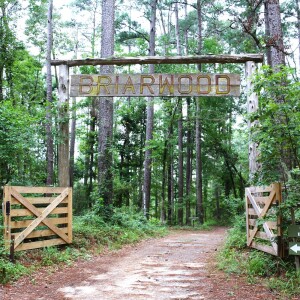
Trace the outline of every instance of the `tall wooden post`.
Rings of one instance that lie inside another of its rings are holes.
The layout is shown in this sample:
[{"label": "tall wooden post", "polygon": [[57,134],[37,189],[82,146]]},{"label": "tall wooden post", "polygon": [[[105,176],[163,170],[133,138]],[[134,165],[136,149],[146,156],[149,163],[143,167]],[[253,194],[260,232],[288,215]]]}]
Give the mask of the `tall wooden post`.
[{"label": "tall wooden post", "polygon": [[69,172],[69,67],[66,65],[59,65],[59,72],[58,95],[59,96],[58,103],[59,115],[58,120],[59,124],[58,145],[58,176],[59,186],[66,187],[70,185]]},{"label": "tall wooden post", "polygon": [[[256,69],[256,63],[252,61],[248,61],[247,63],[246,61],[246,68],[247,90],[247,110],[248,114],[250,114],[258,110],[258,97],[253,91],[252,77]],[[252,137],[251,128],[256,125],[258,121],[251,122],[249,119],[248,123],[249,135],[249,176],[250,182],[253,180],[256,173],[259,169],[260,168],[260,164],[258,162],[258,154],[259,156],[258,145],[254,142],[252,141]]]}]

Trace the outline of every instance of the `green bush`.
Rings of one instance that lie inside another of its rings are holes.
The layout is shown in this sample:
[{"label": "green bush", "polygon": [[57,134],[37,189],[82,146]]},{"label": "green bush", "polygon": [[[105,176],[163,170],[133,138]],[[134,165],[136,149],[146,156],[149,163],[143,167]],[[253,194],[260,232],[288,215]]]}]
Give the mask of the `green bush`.
[{"label": "green bush", "polygon": [[[246,247],[246,221],[244,216],[240,216],[235,219],[234,227],[229,230],[224,246],[217,256],[219,268],[227,273],[245,275],[249,282],[252,283],[266,279],[265,285],[274,291],[279,292],[283,295],[288,297],[300,294],[300,274],[296,274],[295,267],[290,261],[284,261],[279,258],[260,251],[254,250]],[[283,274],[280,276],[277,274]]]},{"label": "green bush", "polygon": [[15,264],[11,262],[4,258],[0,258],[0,283],[6,283],[13,280],[16,280],[22,276],[26,274],[30,273],[30,268],[28,268],[19,263],[18,263]]},{"label": "green bush", "polygon": [[246,235],[246,220],[245,215],[240,215],[235,217],[234,222],[234,226],[230,229],[228,231],[228,235],[225,243],[225,247],[227,248],[231,248],[242,249],[246,247],[247,240]]}]

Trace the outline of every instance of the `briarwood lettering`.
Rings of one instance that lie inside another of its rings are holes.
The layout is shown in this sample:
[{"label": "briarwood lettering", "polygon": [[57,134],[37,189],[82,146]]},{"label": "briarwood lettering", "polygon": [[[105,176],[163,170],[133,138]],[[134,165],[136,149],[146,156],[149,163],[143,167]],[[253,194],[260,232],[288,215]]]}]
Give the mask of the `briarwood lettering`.
[{"label": "briarwood lettering", "polygon": [[121,97],[128,96],[134,96],[138,97],[147,96],[197,96],[240,96],[240,76],[237,74],[101,74],[97,75],[71,75],[71,87],[70,96],[78,97],[93,96],[117,96]]}]

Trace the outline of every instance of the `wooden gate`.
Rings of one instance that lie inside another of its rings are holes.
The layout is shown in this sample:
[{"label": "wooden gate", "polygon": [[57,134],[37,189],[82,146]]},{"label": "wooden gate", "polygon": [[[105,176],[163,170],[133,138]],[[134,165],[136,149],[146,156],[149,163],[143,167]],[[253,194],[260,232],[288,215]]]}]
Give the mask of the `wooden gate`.
[{"label": "wooden gate", "polygon": [[61,187],[33,187],[11,186],[4,186],[4,193],[3,211],[4,221],[4,235],[5,243],[7,248],[12,247],[12,242],[15,251],[25,250],[69,243],[72,243],[72,189]]},{"label": "wooden gate", "polygon": [[247,246],[263,251],[276,256],[282,256],[282,247],[281,238],[282,234],[281,225],[281,219],[276,208],[280,204],[282,200],[281,186],[279,183],[275,183],[267,187],[252,187],[246,188],[245,195],[246,193],[246,211],[247,233]]}]

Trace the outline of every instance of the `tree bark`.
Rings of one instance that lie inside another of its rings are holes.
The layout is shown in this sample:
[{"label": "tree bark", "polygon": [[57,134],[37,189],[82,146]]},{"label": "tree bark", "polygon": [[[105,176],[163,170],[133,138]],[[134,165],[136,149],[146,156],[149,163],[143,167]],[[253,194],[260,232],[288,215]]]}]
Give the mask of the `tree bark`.
[{"label": "tree bark", "polygon": [[59,114],[59,124],[58,147],[58,175],[59,185],[63,187],[67,187],[70,185],[70,181],[69,174],[70,174],[69,167],[69,132],[69,70],[68,66],[63,65],[59,67],[59,83],[58,87],[59,97],[59,108],[58,106]]},{"label": "tree bark", "polygon": [[199,219],[200,224],[203,224],[204,220],[203,198],[202,195],[202,144],[201,137],[202,127],[200,117],[200,99],[196,97],[196,215]]},{"label": "tree bark", "polygon": [[66,64],[70,67],[86,65],[91,65],[95,66],[100,65],[113,65],[150,64],[183,64],[216,63],[244,63],[248,61],[253,61],[258,63],[263,61],[263,54],[237,54],[233,55],[200,55],[178,56],[154,56],[126,57],[115,57],[111,56],[106,58],[91,59],[63,60],[52,60],[51,64],[55,66],[56,65]]},{"label": "tree bark", "polygon": [[[188,36],[188,31],[187,26],[184,31],[185,47],[185,55],[187,56],[189,53]],[[187,10],[188,4],[188,0],[186,0],[184,4],[184,9],[185,19],[187,19],[188,15],[188,8]]]},{"label": "tree bark", "polygon": [[49,0],[47,22],[47,38],[46,71],[47,72],[46,77],[46,84],[47,88],[46,93],[47,102],[46,111],[46,138],[47,152],[46,156],[47,166],[47,174],[46,185],[53,185],[54,181],[54,150],[52,130],[52,111],[51,113],[52,105],[52,84],[51,61],[51,53],[53,41],[52,19],[53,5],[53,0]]},{"label": "tree bark", "polygon": [[70,169],[69,167],[70,175],[69,174],[70,181],[70,187],[73,187],[74,185],[74,175],[75,157],[75,149],[76,131],[76,99],[74,96],[72,99],[72,118],[71,125],[70,144]]},{"label": "tree bark", "polygon": [[[173,165],[173,151],[172,146],[169,142],[168,147],[168,154],[169,152],[168,159],[168,170],[167,174],[168,182],[168,210],[167,212],[168,224],[171,225],[173,224],[174,214],[174,187],[173,172],[174,174]],[[173,127],[171,127],[170,133],[170,137],[172,137],[173,133]]]},{"label": "tree bark", "polygon": [[191,115],[190,106],[190,100],[189,96],[186,100],[187,104],[187,139],[186,144],[187,142],[186,151],[186,196],[185,194],[186,202],[186,224],[189,225],[191,224],[190,219],[191,215],[191,211],[190,194],[191,188],[192,168],[192,163],[191,159],[192,153],[192,145],[191,130],[191,126],[190,113]]},{"label": "tree bark", "polygon": [[[113,97],[103,97],[99,99],[98,112],[98,120],[99,124],[98,133],[98,183],[99,195],[103,200],[104,206],[107,208],[113,204],[113,182],[112,165],[113,161],[112,156],[113,121]],[[101,55],[102,59],[112,56],[114,52],[114,31],[115,9],[115,0],[102,0],[102,23]],[[100,70],[101,74],[114,73],[114,66],[101,66]]]},{"label": "tree bark", "polygon": [[[202,126],[200,116],[200,98],[196,98],[196,215],[199,219],[199,223],[203,225],[204,219],[203,201],[202,174],[202,142],[201,138]],[[198,33],[198,54],[200,55],[202,51],[202,5],[200,0],[197,0],[197,11]],[[198,69],[201,73],[201,64],[198,64]]]},{"label": "tree bark", "polygon": [[184,182],[183,173],[183,131],[182,110],[182,101],[179,97],[178,100],[178,110],[179,114],[178,125],[178,221],[179,225],[183,225],[183,195],[184,187],[183,180]]},{"label": "tree bark", "polygon": [[281,20],[280,11],[280,7],[279,0],[265,0],[266,23],[265,24],[266,27],[267,45],[269,53],[268,58],[268,63],[274,70],[278,70],[278,65],[284,65],[285,63],[283,37]]},{"label": "tree bark", "polygon": [[[149,142],[152,140],[153,136],[154,109],[153,101],[151,97],[147,97],[147,110],[146,133],[146,144],[145,142],[146,147],[144,165],[144,174],[143,197],[143,207],[144,215],[149,218],[150,205],[151,185],[151,164],[152,160],[151,156],[153,151],[149,147]],[[150,32],[149,55],[155,56],[155,44],[156,22],[156,16],[157,0],[151,0],[151,15]],[[149,67],[149,73],[154,73],[154,66],[152,63]]]},{"label": "tree bark", "polygon": [[[249,160],[249,179],[252,183],[254,179],[256,174],[259,170],[261,166],[258,162],[258,158],[259,154],[258,147],[257,143],[253,142],[252,134],[251,132],[251,128],[257,124],[257,121],[251,122],[248,119],[249,141],[249,150],[248,154]],[[256,70],[256,65],[254,62],[248,61],[245,66],[246,70],[247,90],[247,113],[250,114],[256,112],[258,108],[258,97],[253,91],[252,81],[252,77],[254,73]]]}]

